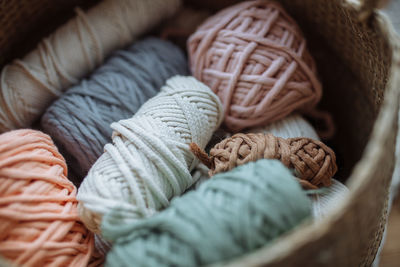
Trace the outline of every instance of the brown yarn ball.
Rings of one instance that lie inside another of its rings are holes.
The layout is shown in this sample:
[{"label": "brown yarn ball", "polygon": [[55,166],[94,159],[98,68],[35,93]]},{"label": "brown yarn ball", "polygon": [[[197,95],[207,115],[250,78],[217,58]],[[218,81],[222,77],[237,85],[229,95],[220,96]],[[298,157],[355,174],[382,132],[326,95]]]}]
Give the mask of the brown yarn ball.
[{"label": "brown yarn ball", "polygon": [[253,133],[247,134],[239,133],[216,144],[210,151],[210,156],[201,151],[192,142],[191,147],[192,152],[206,165],[210,168],[209,175],[212,176],[220,172],[225,172],[243,164],[261,159],[278,159],[287,167],[295,170],[295,176],[300,178],[300,182],[303,187],[309,189],[315,189],[322,186],[331,186],[331,179],[337,170],[336,159],[335,153],[330,148],[320,141],[309,138],[291,138],[285,139],[268,134],[259,133],[254,135]]},{"label": "brown yarn ball", "polygon": [[221,99],[225,112],[225,124],[231,131],[237,131],[249,127],[262,125],[273,122],[286,116],[295,110],[306,111],[313,109],[322,97],[321,85],[317,78],[315,63],[306,48],[306,41],[296,23],[283,9],[279,4],[266,0],[246,1],[223,10],[204,22],[188,40],[189,57],[191,69],[195,77],[209,86]]}]

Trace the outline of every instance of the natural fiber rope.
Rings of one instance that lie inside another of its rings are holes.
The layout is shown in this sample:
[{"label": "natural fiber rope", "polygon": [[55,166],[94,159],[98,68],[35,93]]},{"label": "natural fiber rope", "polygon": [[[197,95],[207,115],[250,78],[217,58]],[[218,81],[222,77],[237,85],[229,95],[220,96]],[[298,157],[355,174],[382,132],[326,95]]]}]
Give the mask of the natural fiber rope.
[{"label": "natural fiber rope", "polygon": [[[269,133],[277,137],[286,138],[305,137],[310,138],[316,140],[320,140],[315,130],[312,125],[299,114],[293,114],[285,118],[262,127],[251,128],[245,133]],[[196,188],[202,183],[210,178],[208,172],[209,172],[209,168],[200,162],[195,168],[192,172],[192,176],[197,180],[196,185],[195,183],[194,188]],[[232,136],[231,134],[221,129],[218,132],[214,133],[211,140],[207,146],[206,151],[208,151],[215,145],[223,140]]]},{"label": "natural fiber rope", "polygon": [[152,217],[139,222],[126,225],[120,217],[112,213],[106,216],[103,223],[105,237],[114,241],[112,251],[107,255],[106,266],[114,267],[125,266],[201,266],[241,256],[246,253],[266,245],[273,240],[296,226],[311,215],[311,202],[289,171],[279,161],[262,159],[256,162],[251,162],[225,173],[218,174],[203,184],[199,188],[173,200],[169,208]]},{"label": "natural fiber rope", "polygon": [[106,63],[94,72],[88,80],[84,80],[76,86],[71,88],[48,108],[41,121],[42,128],[53,137],[57,144],[59,144],[68,155],[67,160],[69,166],[75,174],[78,185],[90,168],[103,152],[104,145],[111,141],[112,130],[109,124],[113,122],[132,117],[142,104],[157,93],[168,78],[175,75],[188,75],[187,63],[183,52],[172,43],[155,38],[147,38],[134,44],[127,49],[115,52],[112,57],[108,59]]},{"label": "natural fiber rope", "polygon": [[194,76],[207,85],[221,98],[225,112],[224,124],[234,132],[245,128],[266,124],[283,118],[295,110],[309,111],[314,108],[320,99],[322,93],[320,83],[317,78],[315,65],[313,60],[306,48],[306,42],[296,23],[283,9],[279,4],[268,0],[258,0],[244,2],[223,10],[207,20],[198,29],[190,38],[188,42],[190,64]]},{"label": "natural fiber rope", "polygon": [[299,181],[304,187],[314,189],[320,186],[331,186],[331,179],[337,170],[335,153],[322,142],[308,138],[293,138],[285,139],[268,134],[264,134],[260,133],[256,134],[251,133],[247,134],[239,133],[229,138],[225,139],[213,147],[210,152],[210,157],[194,143],[191,144],[191,150],[206,166],[210,168],[210,176],[220,172],[228,171],[237,166],[252,161],[264,158],[269,159],[278,159],[287,167],[295,170],[295,175],[301,179]]},{"label": "natural fiber rope", "polygon": [[27,127],[39,117],[53,100],[59,96],[65,89],[74,84],[100,64],[112,50],[125,46],[140,34],[150,28],[164,18],[169,16],[175,12],[180,4],[180,0],[105,0],[85,13],[77,8],[77,16],[60,28],[53,34],[41,42],[36,49],[27,55],[21,60],[16,60],[2,69],[0,84],[0,132],[16,128]]},{"label": "natural fiber rope", "polygon": [[77,211],[76,188],[67,178],[67,168],[64,160],[57,150],[49,136],[35,130],[17,130],[0,135],[0,254],[17,265],[30,266],[52,266],[56,267],[63,266],[87,266],[94,249],[93,236],[83,225],[79,220]]},{"label": "natural fiber rope", "polygon": [[80,186],[78,194],[80,216],[88,228],[96,233],[100,232],[101,217],[112,209],[116,209],[126,222],[133,221],[150,216],[169,205],[169,200],[174,196],[180,195],[195,182],[190,174],[191,170],[197,165],[197,161],[189,149],[189,143],[196,142],[204,149],[212,134],[218,127],[222,120],[222,108],[217,96],[207,87],[193,78],[177,76],[168,80],[166,84],[158,95],[146,102],[131,119],[120,121],[111,125],[114,131],[113,136],[113,144],[105,145],[105,152],[96,162]]}]

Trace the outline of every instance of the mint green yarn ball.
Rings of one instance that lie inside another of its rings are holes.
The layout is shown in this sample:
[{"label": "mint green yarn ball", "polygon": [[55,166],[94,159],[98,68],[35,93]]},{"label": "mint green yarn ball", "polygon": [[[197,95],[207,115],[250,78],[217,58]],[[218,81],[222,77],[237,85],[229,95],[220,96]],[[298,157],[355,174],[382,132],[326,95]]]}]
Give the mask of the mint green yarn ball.
[{"label": "mint green yarn ball", "polygon": [[103,232],[106,238],[114,241],[112,249],[107,255],[106,266],[198,266],[231,259],[266,245],[284,233],[290,230],[307,218],[311,216],[311,202],[289,170],[277,160],[262,159],[256,162],[251,162],[225,173],[217,174],[203,184],[195,191],[191,191],[180,197],[175,198],[167,209],[149,218],[130,225],[121,225],[120,218],[112,213],[104,217]]}]

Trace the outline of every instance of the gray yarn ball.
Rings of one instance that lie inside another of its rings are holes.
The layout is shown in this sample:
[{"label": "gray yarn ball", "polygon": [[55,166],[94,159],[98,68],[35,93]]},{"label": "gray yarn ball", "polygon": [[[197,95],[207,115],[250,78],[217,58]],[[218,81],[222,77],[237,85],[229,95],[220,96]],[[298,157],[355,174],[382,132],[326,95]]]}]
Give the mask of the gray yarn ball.
[{"label": "gray yarn ball", "polygon": [[111,141],[112,130],[109,125],[113,122],[131,117],[139,109],[141,105],[156,94],[168,78],[177,74],[188,75],[187,62],[182,51],[172,43],[156,38],[150,37],[136,43],[127,49],[116,51],[107,62],[93,73],[90,78],[71,88],[48,108],[41,120],[41,125],[44,131],[51,135],[63,153],[72,172],[75,177],[72,179],[75,184],[79,184],[90,168],[102,153],[104,145]]}]

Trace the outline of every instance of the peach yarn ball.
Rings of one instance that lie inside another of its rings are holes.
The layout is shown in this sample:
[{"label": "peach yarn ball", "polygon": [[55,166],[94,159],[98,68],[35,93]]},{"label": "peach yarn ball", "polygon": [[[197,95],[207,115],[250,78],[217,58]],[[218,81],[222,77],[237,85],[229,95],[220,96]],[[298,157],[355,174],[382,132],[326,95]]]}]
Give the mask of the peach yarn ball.
[{"label": "peach yarn ball", "polygon": [[83,225],[79,220],[77,212],[76,188],[67,178],[67,168],[65,160],[60,154],[49,136],[35,130],[16,130],[0,135],[0,255],[15,264],[25,266],[77,266],[87,266],[94,249],[94,237]]},{"label": "peach yarn ball", "polygon": [[239,131],[245,128],[267,124],[285,117],[295,110],[304,111],[313,109],[321,98],[322,92],[321,85],[317,77],[315,64],[313,59],[306,48],[306,41],[296,23],[283,9],[280,5],[274,2],[265,0],[248,1],[235,5],[220,12],[206,20],[188,40],[190,65],[193,75],[212,89],[220,98],[224,107],[225,115],[225,124],[231,131]]}]

